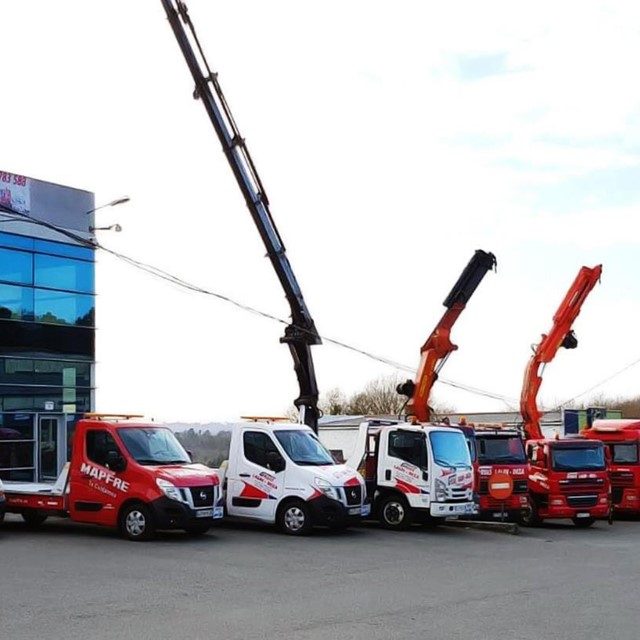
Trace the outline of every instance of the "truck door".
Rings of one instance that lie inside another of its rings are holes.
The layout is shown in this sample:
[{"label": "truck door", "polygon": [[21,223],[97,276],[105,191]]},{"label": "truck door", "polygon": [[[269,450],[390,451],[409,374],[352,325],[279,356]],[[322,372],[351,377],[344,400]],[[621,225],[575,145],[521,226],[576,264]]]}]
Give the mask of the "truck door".
[{"label": "truck door", "polygon": [[230,466],[230,474],[227,484],[227,505],[229,514],[257,519],[269,522],[274,521],[277,504],[284,492],[284,486],[286,462],[270,434],[261,431],[245,430],[242,435],[242,439],[237,455],[236,464]]},{"label": "truck door", "polygon": [[[420,431],[413,431],[402,429],[394,429],[389,431],[386,446],[381,441],[378,470],[378,483],[395,488],[408,495],[422,496],[426,498],[429,494],[429,482],[428,457],[426,443],[426,434]],[[381,455],[384,450],[385,455]]]},{"label": "truck door", "polygon": [[88,428],[84,435],[84,442],[76,443],[81,449],[78,456],[74,455],[74,462],[70,470],[70,516],[75,521],[112,526],[116,524],[118,508],[126,496],[128,484],[122,477],[123,471],[116,472],[109,469],[107,460],[116,458],[125,459],[112,434],[105,428]]}]

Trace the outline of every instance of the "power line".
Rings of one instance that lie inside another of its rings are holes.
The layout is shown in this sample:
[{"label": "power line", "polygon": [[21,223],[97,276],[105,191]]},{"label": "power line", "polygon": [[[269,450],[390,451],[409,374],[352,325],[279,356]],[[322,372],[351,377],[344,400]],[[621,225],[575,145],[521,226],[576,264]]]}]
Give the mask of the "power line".
[{"label": "power line", "polygon": [[[204,288],[184,280],[164,270],[121,253],[104,246],[96,240],[86,238],[80,235],[46,221],[32,217],[0,204],[0,210],[12,217],[1,221],[21,221],[42,226],[61,234],[84,246],[94,249],[100,249],[136,268],[185,289],[205,295],[211,296],[245,311],[287,326],[291,323],[283,319],[269,313],[239,302],[225,295]],[[372,353],[339,340],[321,335],[323,341],[353,352],[401,371],[415,374],[416,368]],[[437,378],[440,383],[472,394],[499,400],[511,408],[511,402],[518,402],[512,398],[443,378]],[[296,327],[301,331],[309,332],[306,328]]]}]

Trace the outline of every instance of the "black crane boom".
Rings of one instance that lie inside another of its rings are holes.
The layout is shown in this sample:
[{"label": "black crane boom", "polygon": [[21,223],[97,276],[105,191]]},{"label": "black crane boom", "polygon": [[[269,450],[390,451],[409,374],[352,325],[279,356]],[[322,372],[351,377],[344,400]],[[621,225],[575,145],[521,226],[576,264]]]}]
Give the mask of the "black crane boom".
[{"label": "black crane boom", "polygon": [[317,432],[318,410],[318,392],[312,356],[310,347],[322,342],[305,302],[302,293],[287,257],[285,248],[269,209],[269,200],[245,143],[239,132],[218,81],[217,74],[211,71],[201,47],[185,3],[180,0],[161,0],[171,26],[195,82],[194,98],[201,100],[219,139],[255,224],[259,232],[291,309],[291,324],[287,326],[281,341],[289,346],[299,386],[300,394],[294,403],[300,412],[301,420]]}]

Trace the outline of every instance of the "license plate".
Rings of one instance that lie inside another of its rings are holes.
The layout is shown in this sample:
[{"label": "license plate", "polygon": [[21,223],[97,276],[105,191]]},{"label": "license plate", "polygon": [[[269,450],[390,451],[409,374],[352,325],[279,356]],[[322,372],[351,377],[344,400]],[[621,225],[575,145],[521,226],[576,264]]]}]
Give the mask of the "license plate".
[{"label": "license plate", "polygon": [[213,516],[214,510],[212,509],[204,509],[196,512],[196,518],[212,518]]},{"label": "license plate", "polygon": [[467,509],[467,505],[455,505],[453,512],[456,513],[465,513]]},{"label": "license plate", "polygon": [[224,510],[223,506],[218,506],[214,508],[213,512],[213,517],[217,519],[218,518],[222,518],[224,514]]},{"label": "license plate", "polygon": [[371,511],[371,505],[367,503],[368,504],[363,505],[361,515],[364,517],[370,516],[369,515]]},{"label": "license plate", "polygon": [[362,511],[361,507],[356,507],[354,508],[349,508],[348,513],[350,515],[361,515]]},{"label": "license plate", "polygon": [[581,513],[577,513],[576,516],[578,518],[588,518],[590,517],[590,513],[588,512],[579,512]]}]

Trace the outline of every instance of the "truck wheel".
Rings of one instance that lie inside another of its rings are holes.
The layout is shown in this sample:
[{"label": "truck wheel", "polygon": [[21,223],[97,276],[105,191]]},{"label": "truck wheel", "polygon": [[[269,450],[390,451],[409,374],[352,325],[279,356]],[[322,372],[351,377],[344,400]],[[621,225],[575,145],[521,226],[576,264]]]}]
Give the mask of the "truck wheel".
[{"label": "truck wheel", "polygon": [[132,541],[146,541],[152,539],[155,535],[155,527],[151,513],[148,507],[142,503],[128,504],[122,511],[119,520],[119,529],[123,536]]},{"label": "truck wheel", "polygon": [[575,527],[580,528],[587,528],[593,525],[596,518],[590,517],[588,518],[573,518],[572,520]]},{"label": "truck wheel", "polygon": [[405,530],[409,528],[412,523],[412,512],[408,503],[404,497],[399,495],[390,495],[383,499],[378,510],[380,523],[385,528],[391,530]]},{"label": "truck wheel", "polygon": [[528,508],[523,510],[519,518],[519,522],[523,525],[529,527],[541,526],[543,520],[539,517],[537,508],[535,503],[532,499]]},{"label": "truck wheel", "polygon": [[46,521],[48,517],[47,515],[41,514],[36,511],[25,511],[21,514],[24,521],[28,527],[38,527]]},{"label": "truck wheel", "polygon": [[298,500],[290,501],[279,507],[276,519],[277,525],[282,532],[289,535],[306,535],[311,532],[312,525],[310,511],[308,506],[305,502]]},{"label": "truck wheel", "polygon": [[185,528],[186,533],[191,536],[195,537],[203,535],[207,533],[210,529],[212,525],[206,524],[194,524],[196,525],[191,525]]}]

